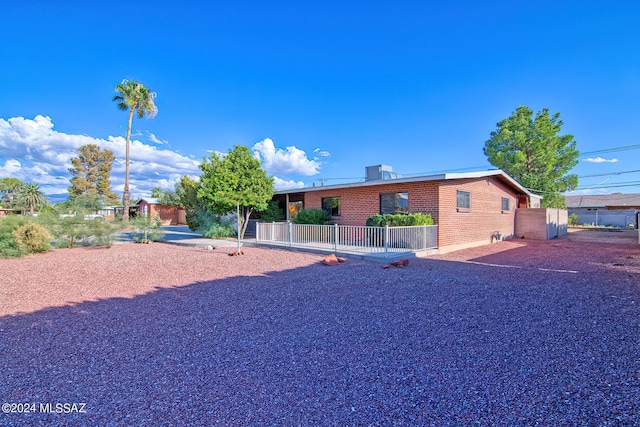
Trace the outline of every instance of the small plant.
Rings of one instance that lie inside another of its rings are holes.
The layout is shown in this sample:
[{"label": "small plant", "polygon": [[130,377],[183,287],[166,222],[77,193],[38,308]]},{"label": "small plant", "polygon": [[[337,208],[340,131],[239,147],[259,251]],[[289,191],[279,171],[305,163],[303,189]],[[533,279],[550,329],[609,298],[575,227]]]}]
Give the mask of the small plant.
[{"label": "small plant", "polygon": [[298,213],[296,217],[292,222],[298,224],[310,224],[321,225],[325,224],[331,220],[328,214],[325,210],[314,208],[310,208],[308,209],[301,209]]},{"label": "small plant", "polygon": [[571,225],[578,225],[580,221],[580,217],[577,214],[573,213],[572,214],[568,216],[568,224]]},{"label": "small plant", "polygon": [[165,234],[161,227],[161,221],[159,216],[152,218],[146,217],[138,217],[130,221],[132,228],[133,241],[137,243],[148,243],[159,240]]},{"label": "small plant", "polygon": [[46,252],[51,249],[50,240],[51,242],[51,236],[47,229],[35,223],[30,222],[16,227],[12,234],[18,246],[23,249],[25,253],[37,253]]},{"label": "small plant", "polygon": [[116,222],[94,219],[92,226],[95,239],[92,243],[96,246],[103,246],[108,248],[112,246],[116,232],[122,228],[122,224],[120,222]]}]

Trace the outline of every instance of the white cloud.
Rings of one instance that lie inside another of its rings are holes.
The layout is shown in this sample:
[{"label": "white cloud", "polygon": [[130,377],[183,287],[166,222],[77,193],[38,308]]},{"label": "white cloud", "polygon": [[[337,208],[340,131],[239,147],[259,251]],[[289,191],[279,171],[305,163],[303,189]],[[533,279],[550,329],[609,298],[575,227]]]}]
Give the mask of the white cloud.
[{"label": "white cloud", "polygon": [[318,157],[328,157],[332,155],[327,151],[319,149],[321,148],[317,148],[312,152]]},{"label": "white cloud", "polygon": [[615,158],[611,159],[605,159],[601,157],[596,157],[598,158],[587,158],[583,160],[584,162],[599,163],[614,163],[618,162],[618,159]]},{"label": "white cloud", "polygon": [[304,182],[291,180],[287,181],[283,179],[274,176],[274,188],[277,190],[282,190],[302,188],[305,187]]},{"label": "white cloud", "polygon": [[[0,177],[10,176],[25,181],[39,183],[47,194],[65,193],[69,184],[70,175],[67,170],[70,165],[70,159],[76,155],[75,150],[85,144],[98,144],[101,148],[111,150],[116,158],[111,173],[112,188],[116,191],[122,191],[124,180],[125,137],[117,136],[110,136],[104,139],[82,135],[68,134],[54,130],[54,125],[50,117],[38,115],[33,120],[20,117],[5,119],[0,118],[0,166]],[[146,192],[160,183],[171,189],[176,181],[183,175],[196,176],[200,174],[198,161],[170,150],[158,148],[135,139],[131,142],[130,153],[130,187],[132,195],[139,196],[138,192]]]},{"label": "white cloud", "polygon": [[16,175],[20,171],[21,167],[21,163],[17,160],[13,159],[10,159],[5,162],[4,166],[0,167],[0,175],[3,177]]},{"label": "white cloud", "polygon": [[261,161],[264,168],[269,175],[292,173],[307,176],[318,174],[321,166],[320,162],[308,158],[306,153],[294,146],[290,146],[285,149],[280,148],[276,148],[273,142],[269,137],[253,145],[252,149],[254,156]]},{"label": "white cloud", "polygon": [[168,141],[157,138],[156,135],[148,131],[146,131],[147,136],[149,140],[150,141],[156,144],[162,145],[164,144],[168,144]]}]

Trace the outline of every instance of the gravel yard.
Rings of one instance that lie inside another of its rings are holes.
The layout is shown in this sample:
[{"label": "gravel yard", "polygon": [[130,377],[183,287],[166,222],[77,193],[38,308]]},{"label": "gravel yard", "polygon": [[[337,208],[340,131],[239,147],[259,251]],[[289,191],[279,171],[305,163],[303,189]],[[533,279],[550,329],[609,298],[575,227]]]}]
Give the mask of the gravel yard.
[{"label": "gravel yard", "polygon": [[[320,265],[321,255],[272,249],[246,248],[244,257],[229,257],[227,249],[207,250],[161,244],[146,245],[124,244],[107,249],[72,249],[0,262],[0,403],[29,404],[30,413],[0,413],[0,426],[42,425],[133,426],[271,425],[580,426],[637,426],[640,407],[640,246],[563,240],[542,242],[518,240],[412,261],[407,267],[383,269],[381,265],[352,259],[333,268]],[[25,406],[2,407],[24,412]],[[42,413],[49,408],[63,413]]]}]

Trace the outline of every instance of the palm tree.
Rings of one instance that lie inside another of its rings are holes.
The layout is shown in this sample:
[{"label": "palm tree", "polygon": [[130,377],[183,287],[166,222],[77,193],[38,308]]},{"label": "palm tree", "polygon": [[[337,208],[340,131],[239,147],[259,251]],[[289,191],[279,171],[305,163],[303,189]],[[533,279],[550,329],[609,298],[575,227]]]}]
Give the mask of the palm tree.
[{"label": "palm tree", "polygon": [[19,190],[17,199],[20,204],[28,205],[30,210],[30,214],[33,216],[36,205],[39,205],[47,203],[47,200],[44,195],[38,184],[32,183],[27,183]]},{"label": "palm tree", "polygon": [[129,221],[129,162],[130,140],[131,131],[134,112],[137,112],[138,119],[146,116],[152,119],[157,113],[157,108],[153,101],[157,94],[151,91],[140,83],[125,79],[115,88],[117,95],[113,97],[113,101],[119,102],[117,105],[120,110],[129,111],[126,135],[125,183],[124,184],[123,201],[124,209],[122,221]]}]

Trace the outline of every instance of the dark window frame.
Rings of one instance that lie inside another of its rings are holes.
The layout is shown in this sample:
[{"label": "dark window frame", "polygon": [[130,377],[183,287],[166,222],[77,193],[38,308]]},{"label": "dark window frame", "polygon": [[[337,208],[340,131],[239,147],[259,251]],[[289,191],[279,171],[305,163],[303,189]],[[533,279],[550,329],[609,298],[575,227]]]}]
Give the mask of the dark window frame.
[{"label": "dark window frame", "polygon": [[457,211],[462,212],[466,212],[471,210],[471,192],[462,190],[457,190],[456,197],[456,205]]},{"label": "dark window frame", "polygon": [[[409,215],[409,192],[398,191],[400,192],[394,192],[380,193],[379,198],[379,211],[381,215],[388,214],[398,214]],[[391,194],[393,197],[393,210],[392,212],[384,208],[390,204],[390,200],[383,201],[384,198],[388,198]],[[406,200],[406,206],[402,206],[399,202],[401,200]],[[397,197],[400,195],[405,195],[403,196]]]},{"label": "dark window frame", "polygon": [[[323,210],[325,210],[330,217],[337,217],[341,216],[341,201],[339,196],[331,196],[329,197],[322,197],[321,200],[321,205]],[[328,209],[325,205],[325,200],[331,200],[331,209]],[[337,206],[338,207],[334,206],[333,200],[337,200]],[[334,209],[335,209],[337,208],[337,213],[334,213]]]},{"label": "dark window frame", "polygon": [[511,210],[510,207],[510,199],[506,197],[502,197],[501,206],[501,207],[502,212],[508,212]]}]

